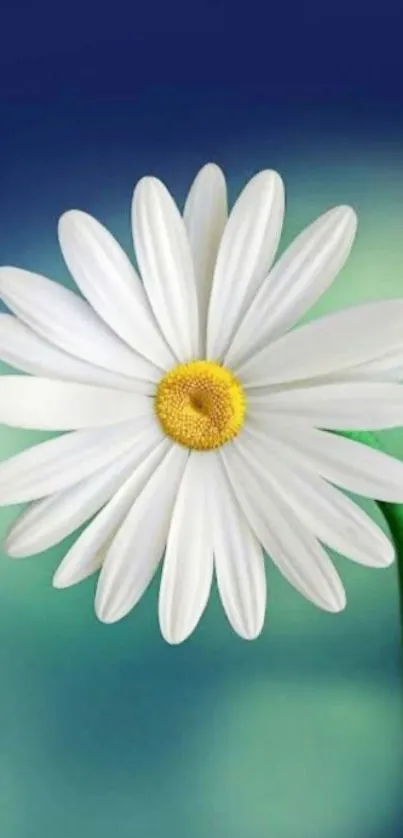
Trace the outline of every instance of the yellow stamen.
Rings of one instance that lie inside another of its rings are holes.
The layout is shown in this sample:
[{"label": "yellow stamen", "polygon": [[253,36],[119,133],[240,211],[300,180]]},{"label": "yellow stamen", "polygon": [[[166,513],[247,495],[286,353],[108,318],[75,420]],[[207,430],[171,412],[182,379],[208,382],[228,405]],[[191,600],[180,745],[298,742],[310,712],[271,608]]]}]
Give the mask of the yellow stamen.
[{"label": "yellow stamen", "polygon": [[158,385],[155,402],[156,413],[165,433],[178,443],[188,448],[199,450],[214,450],[238,435],[244,423],[246,407],[246,398],[241,384],[231,371],[214,362],[202,360],[179,365],[165,375]]}]

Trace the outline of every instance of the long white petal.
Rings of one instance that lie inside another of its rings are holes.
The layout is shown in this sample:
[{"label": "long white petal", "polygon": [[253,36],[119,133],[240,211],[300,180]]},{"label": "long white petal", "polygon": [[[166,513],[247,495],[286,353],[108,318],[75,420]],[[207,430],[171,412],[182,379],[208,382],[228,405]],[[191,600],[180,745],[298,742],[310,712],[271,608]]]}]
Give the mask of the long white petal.
[{"label": "long white petal", "polygon": [[403,349],[401,348],[388,353],[382,357],[371,361],[366,362],[339,372],[333,373],[323,378],[323,383],[330,381],[346,381],[350,380],[359,381],[363,381],[368,380],[382,382],[399,382],[403,381]]},{"label": "long white petal", "polygon": [[325,213],[301,233],[285,251],[261,286],[242,322],[226,355],[225,363],[231,366],[242,363],[273,340],[282,335],[302,317],[328,288],[342,268],[348,257],[355,237],[357,222],[356,213],[348,206],[339,206]]},{"label": "long white petal", "polygon": [[14,427],[29,429],[48,430],[58,431],[106,426],[145,414],[152,416],[152,399],[140,394],[79,383],[19,375],[0,376],[0,423]]},{"label": "long white petal", "polygon": [[250,413],[259,413],[262,418],[266,415],[278,416],[282,414],[307,422],[314,426],[334,430],[373,430],[403,426],[403,386],[392,383],[358,382],[345,382],[309,387],[301,387],[263,395],[258,392],[247,397]]},{"label": "long white petal", "polygon": [[288,333],[235,369],[246,387],[257,387],[309,378],[343,370],[358,364],[379,358],[402,345],[403,299],[390,299],[379,301],[374,301],[342,310],[320,318]]},{"label": "long white petal", "polygon": [[[290,459],[346,490],[373,499],[399,503],[403,502],[403,463],[391,456],[362,443],[328,432],[309,427],[306,424],[283,417],[274,421],[265,419],[262,424],[257,416],[253,421],[259,425],[262,432],[259,436],[264,446],[264,437],[275,439],[279,456]],[[247,432],[253,432],[252,422]]]},{"label": "long white petal", "polygon": [[134,378],[155,382],[160,379],[160,371],[152,364],[135,353],[108,328],[85,300],[61,285],[37,274],[14,267],[1,267],[0,272],[0,295],[10,310],[36,333],[67,353],[107,370]]},{"label": "long white petal", "polygon": [[216,576],[221,600],[229,622],[237,633],[245,639],[251,640],[259,635],[263,627],[265,615],[267,588],[263,554],[259,542],[247,522],[234,494],[235,487],[231,487],[225,470],[220,459],[216,457],[214,479],[211,486],[211,531],[213,542]]},{"label": "long white petal", "polygon": [[104,560],[109,548],[117,531],[145,486],[166,455],[171,444],[166,440],[162,440],[152,452],[147,454],[142,462],[109,502],[83,532],[68,552],[57,570],[53,580],[53,585],[58,588],[64,588],[78,583],[99,569]]},{"label": "long white petal", "polygon": [[338,612],[345,607],[346,600],[343,585],[330,559],[317,540],[303,525],[277,492],[267,486],[264,496],[260,484],[251,474],[248,464],[241,457],[236,447],[232,445],[223,447],[220,452],[241,507],[252,529],[264,548],[285,578],[305,597],[324,610]]},{"label": "long white petal", "polygon": [[147,394],[152,394],[155,390],[155,384],[143,380],[139,380],[106,370],[68,354],[38,335],[16,317],[5,313],[0,313],[0,360],[26,373],[63,380],[87,383],[105,387],[110,387]]},{"label": "long white petal", "polygon": [[18,504],[38,499],[59,491],[69,488],[113,461],[131,448],[138,434],[150,425],[150,419],[146,416],[135,420],[104,428],[77,431],[65,434],[60,437],[43,442],[13,456],[0,464],[0,505]]},{"label": "long white petal", "polygon": [[136,441],[128,451],[76,485],[31,504],[16,521],[9,532],[5,544],[5,550],[10,556],[18,558],[38,553],[58,543],[76,530],[86,521],[98,512],[111,498],[150,452],[156,448],[162,437],[161,433],[157,427],[145,428],[137,437]]},{"label": "long white petal", "polygon": [[233,207],[223,234],[215,268],[208,315],[207,336],[207,358],[220,361],[224,356],[234,333],[245,313],[262,281],[270,268],[276,252],[281,233],[284,211],[284,187],[279,175],[272,171],[262,171],[249,181]]},{"label": "long white petal", "polygon": [[264,451],[261,442],[245,433],[240,440],[238,447],[251,472],[260,484],[262,493],[266,496],[267,484],[271,488],[275,488],[309,531],[332,549],[361,564],[374,567],[386,567],[394,561],[394,549],[391,542],[380,528],[359,506],[330,484],[293,460],[292,456],[284,457],[283,449],[279,449],[277,440],[265,439]]},{"label": "long white petal", "polygon": [[133,197],[132,216],[133,234],[137,261],[149,300],[162,332],[178,360],[185,362],[198,357],[200,346],[200,339],[196,285],[191,251],[183,220],[171,196],[163,183],[153,177],[144,177],[136,186]]},{"label": "long white petal", "polygon": [[[326,374],[298,380],[292,383],[292,387],[313,387],[317,388],[323,385],[339,383],[363,382],[382,383],[401,383],[403,379],[403,350],[398,348],[379,358]],[[290,381],[285,383],[248,390],[254,395],[262,395],[290,389]]]},{"label": "long white petal", "polygon": [[199,308],[199,315],[201,335],[201,354],[205,355],[207,312],[214,270],[219,246],[228,216],[226,183],[224,175],[218,166],[214,164],[207,164],[199,172],[192,185],[187,198],[184,210],[184,220],[187,231],[192,252],[195,271]]},{"label": "long white petal", "polygon": [[58,229],[60,246],[66,263],[78,287],[100,317],[124,342],[164,371],[174,364],[175,360],[164,340],[152,314],[144,288],[134,268],[126,254],[108,230],[91,216],[84,212],[73,210],[64,214],[60,219]]},{"label": "long white petal", "polygon": [[398,348],[379,358],[346,368],[310,378],[302,378],[297,381],[248,389],[248,396],[262,396],[289,389],[299,387],[313,387],[317,388],[323,385],[333,384],[367,382],[378,383],[403,383],[403,350]]},{"label": "long white petal", "polygon": [[199,621],[206,606],[210,591],[213,574],[213,549],[210,531],[211,521],[209,505],[209,495],[211,460],[214,454],[192,452],[189,456],[176,499],[171,522],[163,566],[159,598],[159,618],[162,635],[170,643],[181,643],[192,633]]},{"label": "long white petal", "polygon": [[98,584],[95,604],[97,616],[104,622],[115,622],[123,617],[135,606],[153,577],[164,551],[176,495],[188,456],[187,449],[172,445],[164,459],[156,468],[153,474],[135,501],[131,509],[112,542],[105,559]]}]

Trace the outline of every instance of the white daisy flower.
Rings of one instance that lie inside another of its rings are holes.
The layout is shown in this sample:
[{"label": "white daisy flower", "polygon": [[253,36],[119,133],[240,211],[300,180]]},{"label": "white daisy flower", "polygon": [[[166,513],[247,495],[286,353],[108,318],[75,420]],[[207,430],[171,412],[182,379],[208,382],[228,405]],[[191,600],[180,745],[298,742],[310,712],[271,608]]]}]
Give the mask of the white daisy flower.
[{"label": "white daisy flower", "polygon": [[0,465],[0,503],[31,503],[9,532],[5,548],[11,556],[21,557],[50,548],[91,518],[53,577],[56,588],[73,585],[100,569],[95,605],[98,618],[111,624],[125,616],[143,595],[165,552],[159,598],[159,617],[162,634],[172,644],[189,637],[207,606],[214,570],[222,603],[231,625],[243,638],[256,638],[263,626],[266,604],[265,550],[292,586],[321,608],[337,613],[345,606],[345,591],[322,543],[363,565],[379,567],[392,563],[394,548],[383,532],[342,490],[385,501],[403,501],[403,463],[333,431],[384,428],[403,425],[403,391],[397,382],[402,375],[403,299],[373,302],[340,311],[289,331],[331,284],[347,259],[356,231],[356,213],[346,205],[330,210],[303,231],[272,267],[281,232],[284,209],[283,182],[275,172],[263,171],[250,180],[227,218],[226,184],[221,169],[209,164],[200,171],[189,193],[183,219],[165,186],[153,176],[142,179],[134,191],[132,221],[139,275],[117,242],[99,222],[82,211],[68,211],[59,221],[60,250],[83,297],[41,276],[14,267],[0,268],[0,292],[12,314],[0,314],[0,357],[29,375],[4,375],[0,380],[0,421],[10,426],[69,432],[17,454]]}]

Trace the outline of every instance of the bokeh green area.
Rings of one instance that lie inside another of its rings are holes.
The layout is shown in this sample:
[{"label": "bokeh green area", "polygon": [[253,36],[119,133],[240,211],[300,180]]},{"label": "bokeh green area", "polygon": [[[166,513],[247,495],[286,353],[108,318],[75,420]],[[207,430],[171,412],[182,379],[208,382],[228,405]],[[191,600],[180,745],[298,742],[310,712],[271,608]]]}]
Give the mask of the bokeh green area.
[{"label": "bokeh green area", "polygon": [[[65,592],[51,589],[52,575],[72,538],[42,555],[17,561],[0,554],[0,674],[0,838],[112,838],[171,838],[342,838],[375,838],[402,834],[403,731],[400,626],[396,568],[372,571],[334,557],[347,588],[348,608],[339,616],[319,612],[287,586],[268,560],[269,599],[266,624],[262,637],[250,644],[233,635],[214,595],[197,633],[181,647],[168,647],[159,635],[156,617],[158,578],[130,617],[113,626],[100,625],[93,613],[94,578]],[[351,154],[334,168],[314,156],[290,160],[283,173],[288,187],[288,211],[282,248],[301,228],[335,203],[353,203],[360,215],[360,231],[348,266],[309,316],[364,300],[403,295],[403,157],[385,165],[385,155]],[[44,438],[43,434],[0,428],[1,460]],[[106,199],[99,215],[127,245],[127,207],[108,206]],[[250,163],[232,161],[232,195],[250,171]],[[382,435],[387,449],[403,458],[403,431]],[[30,250],[34,270],[36,250],[44,271],[47,234]],[[17,508],[0,510],[1,538],[18,512]],[[72,284],[52,256],[46,265],[48,275]],[[363,505],[385,525],[375,505],[366,501]]]}]

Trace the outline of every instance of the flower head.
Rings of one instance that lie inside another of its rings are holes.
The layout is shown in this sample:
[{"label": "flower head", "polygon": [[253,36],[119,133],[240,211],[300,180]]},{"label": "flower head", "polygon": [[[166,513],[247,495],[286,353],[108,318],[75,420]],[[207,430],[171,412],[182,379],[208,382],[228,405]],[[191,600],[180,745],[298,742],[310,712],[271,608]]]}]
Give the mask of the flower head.
[{"label": "flower head", "polygon": [[67,432],[15,456],[0,465],[0,503],[30,503],[9,533],[5,549],[15,558],[45,550],[92,519],[65,556],[53,580],[57,588],[75,584],[100,569],[95,608],[100,619],[111,623],[125,616],[140,599],[164,555],[158,608],[162,634],[171,643],[181,642],[194,630],[208,601],[214,569],[223,606],[233,628],[244,638],[255,638],[263,627],[266,605],[265,550],[291,585],[321,608],[335,612],[345,607],[344,588],[323,544],[357,562],[376,567],[389,565],[395,554],[391,543],[379,528],[342,490],[386,501],[403,501],[403,463],[334,432],[383,428],[403,425],[403,391],[397,382],[402,377],[403,300],[371,301],[293,328],[330,285],[348,257],[356,231],[356,213],[344,205],[328,211],[301,233],[273,266],[284,215],[284,189],[280,177],[270,170],[259,173],[246,185],[228,217],[225,178],[216,165],[207,165],[197,174],[182,216],[163,183],[147,176],[134,189],[132,224],[139,275],[113,236],[95,219],[80,211],[68,211],[58,223],[61,251],[81,295],[41,276],[15,268],[0,268],[0,293],[12,314],[0,314],[0,358],[28,374],[0,377],[0,421],[13,426]]}]

